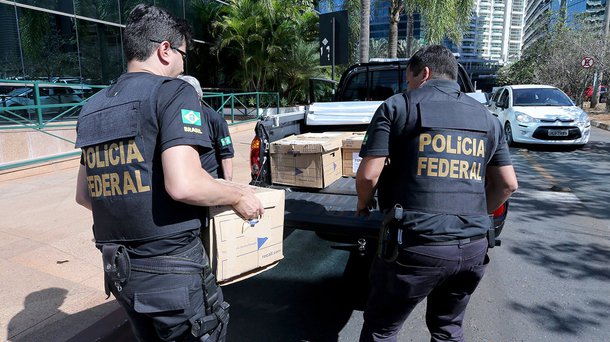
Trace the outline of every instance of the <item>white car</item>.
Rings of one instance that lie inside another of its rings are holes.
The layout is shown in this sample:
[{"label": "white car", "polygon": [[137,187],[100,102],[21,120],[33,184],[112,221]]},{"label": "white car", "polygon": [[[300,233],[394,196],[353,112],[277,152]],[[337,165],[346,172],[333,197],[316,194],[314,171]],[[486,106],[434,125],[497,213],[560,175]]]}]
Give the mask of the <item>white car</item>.
[{"label": "white car", "polygon": [[571,99],[558,88],[546,85],[511,85],[502,87],[496,91],[490,101],[489,109],[501,122],[505,130],[507,142],[511,145],[515,143],[540,144],[585,145],[588,141],[590,136],[590,121],[587,113],[573,103]]}]

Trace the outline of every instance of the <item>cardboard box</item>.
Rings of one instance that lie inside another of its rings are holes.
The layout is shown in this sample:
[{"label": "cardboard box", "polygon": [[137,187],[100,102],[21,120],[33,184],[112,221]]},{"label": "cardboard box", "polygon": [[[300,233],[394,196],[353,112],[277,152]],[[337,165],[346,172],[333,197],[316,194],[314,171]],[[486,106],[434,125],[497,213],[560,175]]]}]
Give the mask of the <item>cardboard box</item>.
[{"label": "cardboard box", "polygon": [[270,146],[271,158],[272,182],[278,184],[315,188],[323,189],[342,176],[342,165],[340,149],[343,138],[351,133],[339,132],[327,132],[325,133],[308,133],[295,136],[291,136],[275,142]]},{"label": "cardboard box", "polygon": [[254,191],[263,204],[266,213],[257,221],[248,222],[234,212],[232,206],[218,206],[209,208],[209,218],[210,228],[202,232],[202,239],[210,260],[211,265],[219,284],[224,285],[248,278],[274,266],[283,258],[283,243],[284,205],[285,195],[284,190],[280,190],[256,187]]},{"label": "cardboard box", "polygon": [[350,177],[355,177],[359,166],[362,159],[359,155],[363,140],[366,132],[354,132],[352,135],[342,140],[342,154],[343,176]]}]

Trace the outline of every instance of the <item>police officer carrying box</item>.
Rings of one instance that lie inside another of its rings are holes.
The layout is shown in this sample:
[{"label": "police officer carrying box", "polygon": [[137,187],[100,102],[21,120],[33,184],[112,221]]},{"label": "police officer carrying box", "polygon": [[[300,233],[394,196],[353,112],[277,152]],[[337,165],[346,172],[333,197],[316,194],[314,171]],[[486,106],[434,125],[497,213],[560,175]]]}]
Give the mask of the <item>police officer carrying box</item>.
[{"label": "police officer carrying box", "polygon": [[99,92],[84,105],[78,119],[76,144],[83,152],[78,175],[76,201],[93,211],[95,245],[101,250],[105,275],[106,294],[112,293],[127,312],[135,335],[141,341],[209,341],[224,340],[228,321],[228,307],[218,287],[199,237],[201,206],[230,205],[247,220],[262,215],[264,209],[252,190],[242,187],[217,183],[201,167],[198,150],[211,147],[207,130],[201,119],[201,108],[193,87],[176,77],[183,72],[187,46],[190,42],[190,29],[185,21],[173,17],[169,12],[154,6],[138,5],[130,13],[123,35],[124,52],[128,61],[127,70],[113,85]]},{"label": "police officer carrying box", "polygon": [[518,187],[501,124],[480,103],[461,92],[457,81],[457,62],[450,50],[437,44],[418,50],[410,60],[407,68],[408,92],[390,97],[378,108],[367,131],[360,154],[363,158],[356,176],[358,215],[368,215],[376,189],[380,208],[386,215],[380,238],[382,245],[371,269],[371,289],[364,314],[364,321],[360,341],[396,341],[397,335],[407,317],[418,303],[427,297],[426,322],[433,341],[464,341],[462,323],[468,302],[482,277],[487,263],[487,232],[491,227],[489,214],[503,204]]}]

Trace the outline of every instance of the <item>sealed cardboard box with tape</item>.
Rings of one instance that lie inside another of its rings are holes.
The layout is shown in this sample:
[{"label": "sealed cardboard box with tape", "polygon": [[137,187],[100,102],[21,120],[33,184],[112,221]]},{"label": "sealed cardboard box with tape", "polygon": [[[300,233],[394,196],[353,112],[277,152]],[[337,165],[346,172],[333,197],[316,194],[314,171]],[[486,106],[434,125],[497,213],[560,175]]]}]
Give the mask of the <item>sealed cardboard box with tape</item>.
[{"label": "sealed cardboard box with tape", "polygon": [[223,285],[245,279],[262,272],[276,265],[283,257],[284,190],[254,187],[255,193],[264,206],[265,212],[258,220],[247,221],[236,213],[231,206],[218,206],[209,208],[209,229],[202,230],[202,239],[218,282]]},{"label": "sealed cardboard box with tape", "polygon": [[359,154],[363,141],[366,132],[353,132],[353,134],[343,139],[342,144],[342,154],[343,176],[350,177],[355,177],[359,166],[362,159]]},{"label": "sealed cardboard box with tape", "polygon": [[323,189],[341,177],[342,165],[340,149],[343,138],[350,134],[345,132],[327,132],[323,133],[307,133],[285,138],[272,143],[270,150],[271,156],[272,183],[279,184]]}]

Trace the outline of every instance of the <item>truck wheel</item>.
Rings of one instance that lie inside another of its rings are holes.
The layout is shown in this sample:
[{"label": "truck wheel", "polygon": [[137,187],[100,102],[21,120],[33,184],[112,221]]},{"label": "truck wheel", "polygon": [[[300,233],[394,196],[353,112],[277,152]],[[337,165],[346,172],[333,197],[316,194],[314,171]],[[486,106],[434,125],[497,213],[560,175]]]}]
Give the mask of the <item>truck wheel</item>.
[{"label": "truck wheel", "polygon": [[506,122],[505,127],[504,127],[507,144],[510,146],[514,146],[515,144],[514,140],[513,139],[512,130],[511,126],[509,122]]}]

